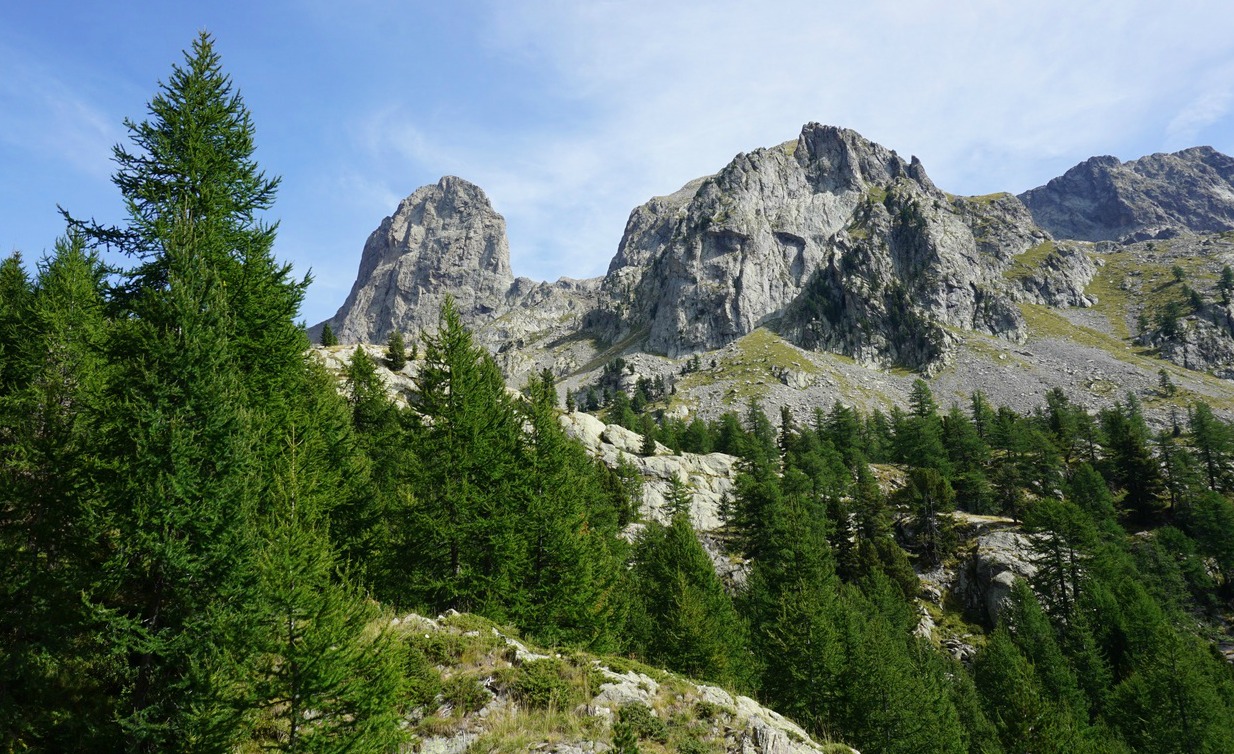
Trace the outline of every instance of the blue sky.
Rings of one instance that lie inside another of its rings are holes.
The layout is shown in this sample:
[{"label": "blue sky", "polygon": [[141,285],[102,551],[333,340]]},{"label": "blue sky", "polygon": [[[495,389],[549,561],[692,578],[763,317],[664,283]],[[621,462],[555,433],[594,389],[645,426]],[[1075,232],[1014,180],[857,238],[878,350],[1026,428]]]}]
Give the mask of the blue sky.
[{"label": "blue sky", "polygon": [[284,179],[272,218],[280,221],[277,254],[316,276],[303,315],[311,323],[329,316],[342,302],[355,276],[365,238],[404,196],[447,173],[480,184],[507,221],[515,273],[539,279],[603,274],[632,207],[724,166],[736,153],[789,140],[808,120],[850,127],[906,156],[917,155],[938,186],[956,194],[1033,188],[1095,153],[1127,158],[1203,144],[1234,154],[1234,3],[1116,0],[1018,3],[943,0],[641,2],[293,0],[246,2],[12,2],[0,5],[0,250],[38,259],[63,230],[55,205],[109,222],[123,219],[117,193],[110,183],[110,147],[126,138],[121,121],[143,116],[145,105],[199,29],[207,29],[255,119],[260,165]]}]

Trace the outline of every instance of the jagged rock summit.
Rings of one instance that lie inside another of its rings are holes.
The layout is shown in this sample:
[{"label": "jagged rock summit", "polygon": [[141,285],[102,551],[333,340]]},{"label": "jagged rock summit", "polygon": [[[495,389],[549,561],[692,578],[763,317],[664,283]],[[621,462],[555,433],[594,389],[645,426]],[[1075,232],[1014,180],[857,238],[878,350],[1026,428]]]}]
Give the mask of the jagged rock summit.
[{"label": "jagged rock summit", "polygon": [[654,199],[634,211],[603,285],[605,296],[592,320],[595,332],[609,342],[645,334],[647,350],[672,356],[719,348],[766,324],[803,347],[842,353],[869,364],[927,368],[945,356],[949,328],[978,331],[1015,340],[1023,337],[1024,324],[1013,304],[1023,292],[1002,274],[1014,257],[1047,239],[1015,199],[973,203],[954,200],[935,186],[916,157],[909,161],[850,130],[813,123],[805,125],[796,141],[739,155],[717,175],[692,182],[671,196]]},{"label": "jagged rock summit", "polygon": [[435,185],[421,187],[401,202],[392,216],[386,217],[365,243],[358,276],[346,301],[331,321],[336,332],[344,342],[381,342],[395,326],[409,333],[435,326],[440,306],[446,296],[453,296],[463,317],[473,325],[504,308],[506,296],[516,281],[511,270],[504,218],[493,209],[487,196],[478,186],[455,176],[445,176]]},{"label": "jagged rock summit", "polygon": [[1028,208],[1037,224],[1058,238],[1092,241],[1112,240],[1125,242],[1172,236],[1181,231],[1212,233],[1234,229],[1234,159],[1209,147],[1196,147],[1169,154],[1159,153],[1123,163],[1113,156],[1092,157],[1042,186],[1020,194],[1019,198]]},{"label": "jagged rock summit", "polygon": [[[478,342],[495,355],[512,387],[547,368],[567,390],[591,390],[604,366],[621,356],[630,372],[621,379],[658,378],[682,388],[668,403],[672,411],[717,413],[754,398],[799,409],[838,400],[871,406],[900,401],[912,376],[934,376],[941,391],[961,400],[977,389],[1025,411],[1047,386],[1066,386],[1100,406],[1121,394],[1105,387],[1154,385],[1164,356],[1187,368],[1225,376],[1234,368],[1234,316],[1217,285],[1223,265],[1234,261],[1234,234],[1215,232],[1234,227],[1234,159],[1204,147],[1122,163],[1113,158],[1093,158],[1039,189],[1020,195],[954,196],[935,187],[922,165],[844,128],[809,123],[793,141],[737,155],[725,168],[635,208],[604,278],[542,282],[513,276],[503,220],[479,188],[454,176],[415,191],[369,237],[351,295],[329,323],[344,343],[381,343],[394,327],[411,336],[435,328],[441,302],[450,294]],[[1152,329],[1168,306],[1180,306],[1185,320],[1174,335]],[[1199,381],[1190,387],[1206,395],[1225,394],[1224,384]],[[1170,284],[1181,267],[1187,286]]]}]

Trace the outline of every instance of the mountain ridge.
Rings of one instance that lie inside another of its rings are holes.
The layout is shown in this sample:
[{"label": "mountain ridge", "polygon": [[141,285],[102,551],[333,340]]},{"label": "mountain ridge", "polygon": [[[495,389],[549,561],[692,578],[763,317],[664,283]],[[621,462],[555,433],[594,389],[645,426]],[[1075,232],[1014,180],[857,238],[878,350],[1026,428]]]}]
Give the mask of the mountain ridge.
[{"label": "mountain ridge", "polygon": [[[1191,316],[1200,347],[1172,347],[1153,332],[1125,333],[1131,321],[1154,311],[1160,296],[1152,291],[1140,301],[1122,300],[1146,270],[1155,275],[1186,248],[1203,267],[1189,291],[1208,285],[1214,299],[1218,263],[1234,258],[1226,238],[1205,230],[1234,228],[1234,189],[1222,194],[1226,173],[1234,179],[1234,160],[1205,146],[1123,163],[1111,157],[1093,157],[1039,188],[1023,193],[960,198],[938,189],[916,157],[904,158],[848,129],[809,123],[794,141],[739,154],[723,169],[634,208],[605,276],[542,283],[513,276],[502,219],[478,186],[452,176],[412,193],[368,239],[352,294],[329,323],[345,342],[380,342],[395,328],[412,333],[433,329],[441,299],[451,294],[478,340],[495,355],[513,385],[547,368],[568,386],[583,387],[615,356],[640,357],[642,366],[715,354],[764,328],[816,361],[829,352],[882,371],[902,368],[926,376],[945,375],[954,363],[969,371],[964,387],[984,390],[988,381],[978,363],[967,368],[973,349],[1006,353],[1047,335],[1030,321],[1064,321],[1131,344],[1133,335],[1187,368],[1220,372],[1234,357],[1234,337]],[[1064,225],[1045,226],[1052,215],[1042,206],[1064,207],[1072,218],[1090,206],[1092,228],[1107,220],[1109,201],[1121,202],[1122,241],[1091,241]],[[1077,379],[1074,390],[1107,377],[1098,369]],[[1106,282],[1108,260],[1118,260],[1123,278]],[[1094,340],[1077,329],[1062,340]],[[1071,358],[1045,353],[1033,358],[1046,361]],[[1196,385],[1198,393],[1211,397],[1213,386]],[[1210,312],[1207,319],[1219,324],[1226,315]],[[1097,350],[1122,350],[1104,341]],[[1156,247],[1149,238],[1174,245]]]}]

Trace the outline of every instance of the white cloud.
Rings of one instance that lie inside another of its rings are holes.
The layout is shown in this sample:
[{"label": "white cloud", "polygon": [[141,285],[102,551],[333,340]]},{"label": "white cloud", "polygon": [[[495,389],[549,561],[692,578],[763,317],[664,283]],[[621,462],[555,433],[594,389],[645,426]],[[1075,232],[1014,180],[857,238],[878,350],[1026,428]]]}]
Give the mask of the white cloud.
[{"label": "white cloud", "polygon": [[1179,149],[1197,145],[1197,141],[1206,130],[1224,120],[1229,122],[1234,108],[1234,63],[1207,72],[1199,77],[1189,93],[1190,97],[1165,128],[1166,144],[1170,149]]},{"label": "white cloud", "polygon": [[110,159],[112,146],[123,139],[119,119],[109,114],[78,91],[31,61],[24,60],[10,49],[0,48],[0,62],[5,72],[0,79],[0,140],[17,149],[36,151],[45,157],[62,161],[94,178],[108,178],[114,167]]},{"label": "white cloud", "polygon": [[634,205],[722,167],[733,154],[792,138],[802,123],[814,120],[852,127],[889,147],[920,156],[936,181],[949,191],[979,193],[1030,188],[1094,153],[1113,153],[1126,158],[1156,150],[1216,123],[1230,110],[1230,88],[1196,87],[1203,70],[1226,70],[1234,58],[1234,42],[1228,33],[1234,13],[1211,3],[1098,2],[1082,4],[1053,0],[1027,4],[875,1],[863,4],[808,2],[580,2],[493,3],[487,37],[488,53],[540,72],[542,90],[524,93],[572,111],[558,122],[443,124],[415,119],[410,105],[370,115],[368,148],[375,153],[396,153],[405,167],[390,177],[402,181],[409,165],[424,174],[455,172],[483,186],[509,221],[516,272],[541,277],[600,272],[616,248],[626,215]]}]

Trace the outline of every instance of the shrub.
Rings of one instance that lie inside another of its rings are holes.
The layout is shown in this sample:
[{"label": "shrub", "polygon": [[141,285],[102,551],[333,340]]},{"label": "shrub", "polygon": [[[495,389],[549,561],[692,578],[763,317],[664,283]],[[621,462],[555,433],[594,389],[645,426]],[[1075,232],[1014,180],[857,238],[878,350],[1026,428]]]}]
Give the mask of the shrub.
[{"label": "shrub", "polygon": [[666,744],[668,731],[664,721],[654,715],[653,710],[647,705],[635,702],[624,705],[620,708],[618,716],[620,723],[631,727],[639,739],[647,739]]},{"label": "shrub", "polygon": [[565,677],[567,669],[562,661],[555,659],[543,659],[525,663],[517,669],[511,684],[511,690],[518,701],[532,709],[546,709],[550,707],[558,709],[566,709],[572,706],[572,694],[571,687]]}]

